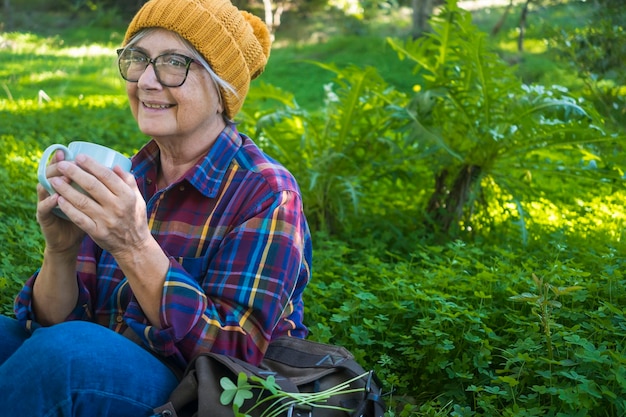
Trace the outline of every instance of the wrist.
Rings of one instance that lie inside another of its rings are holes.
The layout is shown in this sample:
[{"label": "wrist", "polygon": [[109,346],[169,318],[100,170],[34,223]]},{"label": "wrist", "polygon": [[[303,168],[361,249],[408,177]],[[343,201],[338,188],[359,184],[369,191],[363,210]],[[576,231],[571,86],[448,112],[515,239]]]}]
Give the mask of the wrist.
[{"label": "wrist", "polygon": [[120,265],[124,264],[141,262],[145,258],[151,258],[155,254],[163,251],[158,244],[152,237],[117,250],[108,250]]},{"label": "wrist", "polygon": [[44,259],[57,262],[70,262],[75,263],[77,258],[80,247],[78,246],[67,249],[57,249],[46,246],[44,250]]}]

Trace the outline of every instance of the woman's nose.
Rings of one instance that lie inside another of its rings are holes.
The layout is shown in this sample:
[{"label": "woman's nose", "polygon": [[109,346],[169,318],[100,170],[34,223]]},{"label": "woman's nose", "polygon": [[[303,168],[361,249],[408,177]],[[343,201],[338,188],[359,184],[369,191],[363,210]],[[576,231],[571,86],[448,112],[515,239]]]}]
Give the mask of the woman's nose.
[{"label": "woman's nose", "polygon": [[138,88],[158,88],[162,87],[158,79],[153,63],[148,64],[143,73],[138,80]]}]

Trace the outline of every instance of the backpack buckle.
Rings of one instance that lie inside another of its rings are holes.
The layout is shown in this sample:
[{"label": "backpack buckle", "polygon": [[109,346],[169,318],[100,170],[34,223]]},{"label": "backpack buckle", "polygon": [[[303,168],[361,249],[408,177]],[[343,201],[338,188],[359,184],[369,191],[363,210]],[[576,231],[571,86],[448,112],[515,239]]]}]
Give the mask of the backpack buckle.
[{"label": "backpack buckle", "polygon": [[312,413],[313,407],[309,406],[292,404],[289,408],[287,412],[287,417],[312,417]]}]

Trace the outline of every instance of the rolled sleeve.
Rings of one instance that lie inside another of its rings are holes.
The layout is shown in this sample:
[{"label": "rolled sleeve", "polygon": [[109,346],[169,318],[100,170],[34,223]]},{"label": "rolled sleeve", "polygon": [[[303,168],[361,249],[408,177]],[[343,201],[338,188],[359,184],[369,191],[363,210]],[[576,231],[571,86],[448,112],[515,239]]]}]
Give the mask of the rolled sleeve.
[{"label": "rolled sleeve", "polygon": [[[38,271],[26,281],[23,287],[16,297],[14,305],[14,312],[17,319],[24,327],[26,330],[33,331],[42,326],[37,320],[33,307],[33,286],[38,275]],[[77,281],[79,293],[76,305],[65,321],[78,320],[91,320],[92,316],[92,305],[90,293],[85,284],[77,277]]]}]

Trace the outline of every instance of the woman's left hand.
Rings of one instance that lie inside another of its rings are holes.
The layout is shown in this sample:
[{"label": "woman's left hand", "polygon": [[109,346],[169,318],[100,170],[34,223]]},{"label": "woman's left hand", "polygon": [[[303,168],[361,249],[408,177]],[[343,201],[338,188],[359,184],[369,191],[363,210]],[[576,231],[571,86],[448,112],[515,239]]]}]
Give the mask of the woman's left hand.
[{"label": "woman's left hand", "polygon": [[116,258],[118,254],[131,255],[133,250],[142,248],[152,237],[147,224],[145,202],[136,184],[134,176],[118,167],[110,169],[100,164],[88,156],[78,155],[74,163],[63,161],[58,164],[59,171],[78,185],[90,195],[86,195],[66,183],[54,187],[59,195],[58,204],[70,220],[90,236],[98,246],[108,251]]}]

